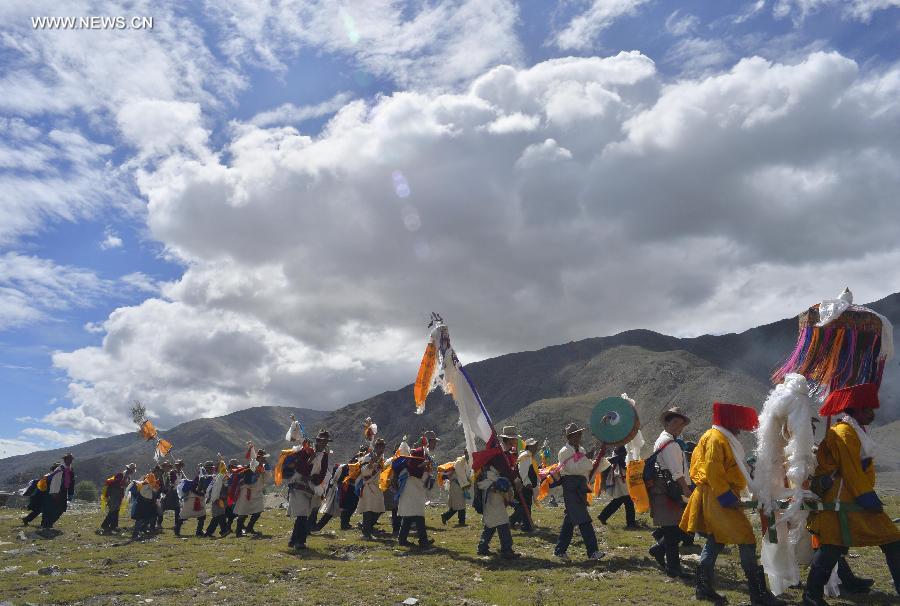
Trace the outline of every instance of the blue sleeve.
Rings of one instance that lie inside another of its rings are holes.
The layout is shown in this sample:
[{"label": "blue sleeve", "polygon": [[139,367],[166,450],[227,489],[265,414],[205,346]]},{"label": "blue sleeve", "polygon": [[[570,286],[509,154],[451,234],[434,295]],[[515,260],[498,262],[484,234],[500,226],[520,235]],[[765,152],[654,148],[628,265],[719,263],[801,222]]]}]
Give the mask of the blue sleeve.
[{"label": "blue sleeve", "polygon": [[738,500],[737,496],[730,490],[729,490],[717,496],[717,501],[718,499],[720,505],[724,507],[728,507],[736,503]]},{"label": "blue sleeve", "polygon": [[876,509],[882,507],[882,503],[874,491],[859,495],[855,500],[856,504],[866,509]]}]

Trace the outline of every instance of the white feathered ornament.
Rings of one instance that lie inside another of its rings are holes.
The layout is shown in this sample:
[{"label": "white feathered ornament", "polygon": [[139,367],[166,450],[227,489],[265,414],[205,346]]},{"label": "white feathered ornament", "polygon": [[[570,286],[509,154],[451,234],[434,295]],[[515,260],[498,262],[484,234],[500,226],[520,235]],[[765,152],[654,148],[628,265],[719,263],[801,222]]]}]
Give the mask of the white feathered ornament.
[{"label": "white feathered ornament", "polygon": [[[812,424],[814,409],[806,378],[798,374],[787,374],[783,383],[775,387],[766,399],[759,417],[757,440],[755,478],[757,499],[764,517],[774,513],[777,543],[771,543],[767,532],[763,536],[761,559],[772,592],[777,595],[801,580],[796,555],[796,548],[800,541],[810,541],[805,528],[808,512],[801,508],[804,499],[816,496],[803,487],[815,469],[814,440]],[[778,509],[778,501],[789,500],[790,504],[787,509]]]}]

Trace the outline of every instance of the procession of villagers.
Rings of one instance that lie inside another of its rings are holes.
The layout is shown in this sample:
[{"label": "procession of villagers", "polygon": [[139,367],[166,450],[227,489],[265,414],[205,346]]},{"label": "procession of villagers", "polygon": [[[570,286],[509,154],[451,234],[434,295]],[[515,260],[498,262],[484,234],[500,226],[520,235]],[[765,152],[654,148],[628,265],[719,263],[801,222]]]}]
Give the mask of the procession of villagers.
[{"label": "procession of villagers", "polygon": [[[305,550],[308,535],[322,530],[333,518],[346,531],[358,528],[365,538],[391,535],[399,545],[428,551],[432,543],[425,520],[426,503],[434,500],[437,483],[450,494],[440,522],[466,526],[469,507],[481,515],[483,529],[474,551],[480,555],[516,559],[513,530],[527,534],[534,530],[529,510],[540,501],[553,506],[561,492],[563,517],[553,553],[558,560],[569,561],[568,549],[577,526],[589,561],[603,560],[588,505],[598,487],[611,498],[597,518],[602,526],[622,507],[625,511],[625,528],[638,529],[632,493],[626,479],[626,449],[600,447],[588,452],[582,444],[584,428],[570,422],[560,436],[564,441],[556,456],[534,439],[524,439],[513,426],[505,426],[490,450],[476,453],[461,452],[459,457],[438,466],[433,456],[439,437],[429,430],[412,447],[404,440],[387,451],[385,440],[373,437],[347,461],[334,461],[329,432],[323,429],[307,440],[294,418],[287,436],[298,444],[282,451],[276,459],[249,443],[244,460],[209,460],[188,473],[182,461],[163,462],[139,477],[133,463],[107,479],[100,499],[107,514],[98,532],[117,532],[122,514],[133,520],[132,534],[135,541],[161,531],[170,511],[175,535],[192,532],[198,537],[261,536],[266,494],[272,482],[287,495],[287,515],[294,519],[288,547]],[[649,553],[666,576],[692,584],[698,599],[722,604],[727,600],[716,592],[715,560],[727,545],[736,545],[752,605],[772,606],[786,603],[772,594],[757,558],[756,537],[740,497],[752,475],[752,464],[735,436],[758,427],[756,410],[735,404],[714,403],[711,424],[695,444],[681,439],[686,428],[695,422],[678,406],[661,412],[662,431],[645,461],[645,487],[655,528]],[[874,581],[856,576],[844,559],[849,547],[878,546],[884,552],[896,591],[900,594],[900,532],[884,511],[875,490],[873,448],[865,433],[879,405],[877,388],[869,384],[832,391],[821,410],[837,418],[818,445],[816,476],[832,479],[821,495],[822,510],[810,513],[808,527],[814,551],[802,598],[804,606],[823,606],[825,585],[838,579],[841,594],[870,592]],[[73,457],[70,453],[30,486],[30,513],[21,520],[26,526],[40,516],[41,533],[49,535],[72,497],[74,484]],[[678,554],[692,544],[695,536],[706,538],[695,570],[687,571]],[[854,505],[840,512],[834,503]]]}]

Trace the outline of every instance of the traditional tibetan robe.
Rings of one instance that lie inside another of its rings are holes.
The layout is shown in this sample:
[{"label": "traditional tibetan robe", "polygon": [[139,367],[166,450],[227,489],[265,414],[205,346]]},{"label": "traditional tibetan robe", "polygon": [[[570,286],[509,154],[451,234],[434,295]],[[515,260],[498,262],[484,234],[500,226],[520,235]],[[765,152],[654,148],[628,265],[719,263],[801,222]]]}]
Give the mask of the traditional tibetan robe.
[{"label": "traditional tibetan robe", "polygon": [[288,506],[287,515],[291,517],[309,516],[318,506],[324,490],[324,482],[328,464],[328,453],[324,451],[318,452],[306,452],[297,447],[297,460],[294,473],[288,481]]},{"label": "traditional tibetan robe", "polygon": [[501,492],[493,488],[494,484],[501,476],[493,466],[486,468],[477,482],[477,486],[484,492],[483,523],[486,528],[494,528],[505,524],[509,524],[509,516],[507,510],[507,502],[512,496],[507,492]]},{"label": "traditional tibetan robe", "polygon": [[326,487],[320,506],[319,513],[323,515],[329,515],[337,518],[340,514],[340,491],[343,480],[346,476],[347,472],[347,464],[344,463],[333,467],[324,484]]},{"label": "traditional tibetan robe", "polygon": [[208,484],[211,478],[207,477],[203,477],[192,480],[184,480],[179,483],[178,488],[181,504],[179,518],[183,520],[207,516],[205,488],[204,484]]},{"label": "traditional tibetan robe", "polygon": [[248,470],[240,475],[240,482],[239,491],[234,506],[234,512],[236,516],[245,516],[260,513],[264,510],[265,502],[265,486],[270,474],[268,465],[259,465],[252,471]]},{"label": "traditional tibetan robe", "polygon": [[383,513],[385,510],[385,501],[383,492],[380,490],[379,485],[380,474],[384,467],[383,458],[372,453],[369,456],[372,460],[367,459],[362,463],[361,472],[361,476],[363,481],[358,503],[357,511],[362,513],[367,512]]},{"label": "traditional tibetan robe", "polygon": [[425,516],[425,503],[431,483],[430,484],[431,475],[429,471],[424,471],[419,478],[404,471],[400,473],[406,476],[400,496],[398,504],[398,515],[401,517]]},{"label": "traditional tibetan robe", "polygon": [[470,486],[471,470],[466,456],[461,456],[455,460],[454,465],[453,473],[449,480],[449,487],[448,508],[454,511],[458,511],[466,508],[467,502],[464,491]]},{"label": "traditional tibetan robe", "polygon": [[215,518],[227,513],[226,507],[227,499],[227,487],[226,476],[224,472],[220,472],[214,475],[207,491],[206,502],[210,509],[211,516]]},{"label": "traditional tibetan robe", "polygon": [[[856,430],[849,422],[841,421],[829,429],[817,452],[817,463],[816,476],[833,476],[833,484],[821,499],[824,504],[839,502],[864,507],[876,506],[881,503],[875,492],[875,463],[871,457],[863,458],[861,442]],[[885,512],[851,511],[841,514],[846,516],[846,528],[849,532],[850,542],[845,542],[841,528],[838,512],[832,511],[811,512],[807,527],[823,544],[849,546],[880,546],[900,540],[900,531]]]},{"label": "traditional tibetan robe", "polygon": [[742,509],[735,509],[726,506],[739,502],[741,493],[748,485],[738,465],[727,437],[716,428],[711,428],[701,437],[692,455],[690,470],[690,476],[696,487],[682,516],[680,526],[685,532],[711,535],[717,543],[730,544],[755,544],[755,538],[750,522]]}]

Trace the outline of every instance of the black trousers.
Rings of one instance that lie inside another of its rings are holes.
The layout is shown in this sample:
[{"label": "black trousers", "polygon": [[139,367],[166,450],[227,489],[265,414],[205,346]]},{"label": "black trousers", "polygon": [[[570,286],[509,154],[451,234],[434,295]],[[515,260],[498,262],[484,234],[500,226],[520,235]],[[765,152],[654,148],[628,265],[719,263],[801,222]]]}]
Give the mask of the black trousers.
[{"label": "black trousers", "polygon": [[46,495],[43,499],[41,512],[42,516],[41,523],[41,528],[52,528],[55,523],[61,516],[68,506],[65,497],[59,498],[50,495]]},{"label": "black trousers", "polygon": [[391,517],[392,535],[397,536],[399,532],[401,524],[401,519],[398,514],[398,509],[391,509]]},{"label": "black trousers", "polygon": [[400,544],[408,542],[408,536],[412,525],[415,523],[419,544],[424,546],[428,544],[428,540],[425,520],[424,516],[409,516],[401,518],[401,522],[398,539]]},{"label": "black trousers", "polygon": [[305,546],[306,541],[309,529],[309,521],[307,516],[296,516],[292,533],[289,542],[289,547]]},{"label": "black trousers", "polygon": [[114,530],[118,528],[119,520],[119,507],[110,507],[108,513],[101,524],[101,529],[108,530]]},{"label": "black trousers", "polygon": [[489,545],[496,530],[499,536],[501,552],[506,553],[512,552],[513,541],[509,523],[500,526],[489,528],[485,526],[481,534],[480,540],[478,544],[478,553],[483,555],[489,553]]},{"label": "black trousers", "polygon": [[352,489],[348,489],[344,496],[341,508],[340,518],[341,522],[341,529],[347,530],[351,528],[350,520],[356,509],[358,504],[358,497]]},{"label": "black trousers", "polygon": [[[812,596],[821,598],[832,571],[842,555],[846,555],[849,549],[848,547],[833,545],[823,545],[814,553],[807,580],[807,592]],[[896,592],[900,595],[900,540],[880,546],[884,554],[892,577]]]},{"label": "black trousers", "polygon": [[205,535],[208,536],[212,536],[218,527],[220,532],[220,536],[224,535],[227,527],[226,518],[226,514],[222,514],[217,516],[213,516],[206,530]]},{"label": "black trousers", "polygon": [[41,510],[38,508],[36,509],[31,509],[27,515],[22,518],[24,523],[27,524],[31,522],[41,514]]},{"label": "black trousers", "polygon": [[599,516],[600,521],[605,524],[610,517],[624,505],[626,517],[626,524],[633,527],[636,523],[634,503],[629,494],[621,497],[611,500],[601,512]]},{"label": "black trousers", "polygon": [[254,528],[255,524],[261,516],[261,512],[260,512],[249,515],[249,523],[246,523],[248,516],[245,515],[241,516],[237,516],[237,532],[240,533],[246,530],[246,532],[254,532]]},{"label": "black trousers", "polygon": [[[521,503],[517,502],[514,512],[510,518],[510,526],[518,523],[522,524],[523,530],[528,531],[532,529],[528,522],[528,518],[525,516],[524,509]],[[530,512],[532,508],[534,491],[533,487],[522,487],[522,497]]]},{"label": "black trousers", "polygon": [[156,520],[156,515],[151,517],[145,517],[136,519],[133,530],[133,539],[137,539],[140,534],[148,532],[150,530],[151,524]]},{"label": "black trousers", "polygon": [[374,512],[368,511],[362,513],[362,534],[366,537],[371,537],[374,530],[374,526],[381,515],[381,512]]},{"label": "black trousers", "polygon": [[[565,554],[568,548],[571,543],[575,527],[567,512],[563,520],[555,550],[555,555]],[[578,526],[589,558],[598,550],[596,534],[590,521],[586,521]]]},{"label": "black trousers", "polygon": [[679,527],[674,526],[664,526],[659,528],[660,532],[656,546],[656,549],[662,550],[666,564],[666,572],[677,574],[681,572],[681,566],[679,556],[679,545],[683,538],[683,533]]},{"label": "black trousers", "polygon": [[460,524],[465,524],[466,520],[466,510],[465,508],[457,510],[447,508],[449,509],[441,514],[442,521],[445,523],[451,518],[455,515],[457,515],[459,525]]}]

